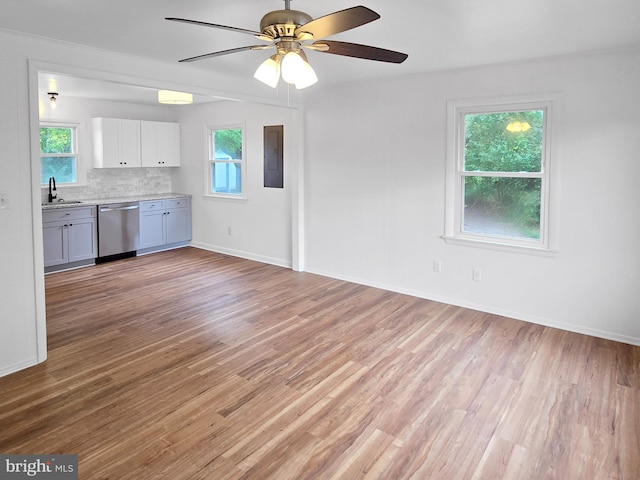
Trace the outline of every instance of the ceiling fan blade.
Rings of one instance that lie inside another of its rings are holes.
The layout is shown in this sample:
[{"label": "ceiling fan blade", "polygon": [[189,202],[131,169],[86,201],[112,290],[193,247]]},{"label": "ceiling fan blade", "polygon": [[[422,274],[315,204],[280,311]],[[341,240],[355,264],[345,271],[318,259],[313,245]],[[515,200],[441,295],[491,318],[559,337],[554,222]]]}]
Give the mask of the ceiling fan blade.
[{"label": "ceiling fan blade", "polygon": [[[380,15],[366,7],[362,6],[357,6],[351,8],[332,13],[313,20],[297,28],[295,32],[297,37],[305,40],[313,38],[318,39],[324,38],[338,33],[346,31],[365,24],[380,18]],[[304,34],[312,34],[311,38]]]},{"label": "ceiling fan blade", "polygon": [[178,61],[181,63],[187,62],[191,62],[208,58],[216,57],[248,50],[263,50],[276,47],[273,45],[254,45],[252,46],[246,46],[225,50],[201,55],[183,59]]},{"label": "ceiling fan blade", "polygon": [[199,21],[187,19],[171,17],[166,17],[165,20],[209,27],[233,31],[241,33],[248,34],[263,40],[268,41],[273,41],[273,38],[269,36],[256,31],[235,27],[217,24],[215,24]]},{"label": "ceiling fan blade", "polygon": [[403,53],[371,46],[344,42],[327,40],[322,40],[309,45],[309,48],[326,53],[377,61],[393,63],[402,63],[408,58],[407,54]]}]

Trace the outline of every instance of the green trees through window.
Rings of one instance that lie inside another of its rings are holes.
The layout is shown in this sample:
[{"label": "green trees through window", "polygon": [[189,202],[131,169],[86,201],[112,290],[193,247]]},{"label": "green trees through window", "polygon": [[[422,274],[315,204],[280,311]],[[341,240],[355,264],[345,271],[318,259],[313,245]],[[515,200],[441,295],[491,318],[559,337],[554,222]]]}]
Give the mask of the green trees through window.
[{"label": "green trees through window", "polygon": [[77,183],[77,172],[76,127],[50,126],[42,126],[40,130],[41,175],[41,184],[47,184],[50,177],[55,177],[57,184],[73,183]]},{"label": "green trees through window", "polygon": [[243,195],[243,131],[242,127],[232,128],[209,129],[209,171],[210,181],[208,194],[239,196]]},{"label": "green trees through window", "polygon": [[214,130],[214,139],[213,143],[214,149],[214,159],[233,159],[235,160],[242,159],[242,130],[238,128],[234,129]]},{"label": "green trees through window", "polygon": [[464,197],[463,232],[475,234],[539,239],[541,234],[541,207],[543,176],[543,142],[544,110],[529,110],[514,112],[464,114],[464,153],[462,170]]}]

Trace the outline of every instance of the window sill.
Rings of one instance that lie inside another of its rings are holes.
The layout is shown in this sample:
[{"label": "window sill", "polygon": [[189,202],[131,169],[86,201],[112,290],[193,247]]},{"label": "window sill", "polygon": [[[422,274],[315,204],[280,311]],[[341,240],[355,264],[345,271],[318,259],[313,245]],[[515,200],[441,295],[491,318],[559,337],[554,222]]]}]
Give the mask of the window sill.
[{"label": "window sill", "polygon": [[[58,188],[80,188],[87,187],[89,183],[57,183],[56,186]],[[48,190],[48,184],[41,184],[41,189],[44,190]]]},{"label": "window sill", "polygon": [[206,194],[202,196],[207,200],[220,201],[232,203],[247,203],[248,199],[245,197],[239,196],[221,195]]},{"label": "window sill", "polygon": [[485,240],[459,237],[448,235],[440,236],[447,244],[454,245],[480,248],[512,253],[524,254],[548,257],[556,257],[558,250],[540,246],[527,245],[508,243],[508,241],[501,242],[500,240]]}]

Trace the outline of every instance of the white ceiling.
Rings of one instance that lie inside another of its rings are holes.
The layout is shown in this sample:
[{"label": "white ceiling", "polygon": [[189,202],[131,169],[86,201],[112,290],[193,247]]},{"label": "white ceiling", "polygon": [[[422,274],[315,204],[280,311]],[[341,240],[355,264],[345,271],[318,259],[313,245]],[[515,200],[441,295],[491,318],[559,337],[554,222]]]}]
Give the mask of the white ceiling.
[{"label": "white ceiling", "polygon": [[[312,52],[307,54],[324,86],[345,82],[363,81],[372,78],[464,67],[640,45],[640,0],[393,0],[360,0],[363,4],[382,15],[379,20],[332,37],[339,40],[376,46],[409,53],[409,59],[402,64],[396,65]],[[258,31],[260,18],[269,11],[284,8],[284,1],[278,0],[2,0],[1,28],[166,62],[175,63],[180,59],[210,52],[259,43],[253,37],[235,32],[165,21],[164,17],[181,17]],[[240,76],[251,76],[267,53],[258,51],[248,51],[182,65],[186,68],[221,70]],[[315,18],[359,4],[348,0],[292,0],[292,9],[303,10]]]}]

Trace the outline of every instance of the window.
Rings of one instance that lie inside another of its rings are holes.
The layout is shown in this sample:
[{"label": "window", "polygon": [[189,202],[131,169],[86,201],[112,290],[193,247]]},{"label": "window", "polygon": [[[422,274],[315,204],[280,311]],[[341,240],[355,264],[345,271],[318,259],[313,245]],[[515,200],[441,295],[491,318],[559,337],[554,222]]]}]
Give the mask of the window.
[{"label": "window", "polygon": [[54,177],[57,184],[78,184],[78,161],[77,138],[77,129],[75,125],[48,124],[40,127],[41,183],[43,185],[48,183],[50,177]]},{"label": "window", "polygon": [[501,104],[478,104],[454,103],[449,106],[450,145],[448,162],[447,209],[447,223],[444,239],[480,243],[549,249],[548,225],[549,165],[548,131],[551,101],[534,102]]},{"label": "window", "polygon": [[208,128],[209,145],[208,150],[208,195],[239,197],[244,197],[244,167],[245,163],[243,153],[244,138],[242,126],[234,126],[226,128]]}]

